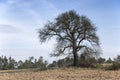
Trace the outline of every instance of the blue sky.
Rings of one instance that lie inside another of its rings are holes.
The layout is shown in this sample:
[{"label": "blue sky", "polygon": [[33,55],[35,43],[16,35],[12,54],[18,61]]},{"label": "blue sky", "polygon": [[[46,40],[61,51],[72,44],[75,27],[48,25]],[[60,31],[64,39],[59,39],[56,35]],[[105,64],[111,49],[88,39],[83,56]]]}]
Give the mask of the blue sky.
[{"label": "blue sky", "polygon": [[100,39],[102,51],[104,53],[100,56],[106,57],[104,58],[112,57],[112,58],[117,56],[120,52],[120,0],[0,0],[0,55],[12,56],[13,57],[18,60],[21,59],[25,59],[29,57],[29,56],[33,56],[36,58],[40,57],[38,56],[42,56],[46,59],[51,61],[52,60],[56,58],[50,58],[48,53],[52,53],[55,44],[55,40],[52,40],[48,42],[41,44],[40,44],[37,31],[39,31],[37,30],[43,27],[43,26],[48,20],[53,21],[56,16],[66,11],[73,10],[73,9],[80,15],[84,15],[91,19],[91,20],[95,25],[98,29],[97,33]]}]

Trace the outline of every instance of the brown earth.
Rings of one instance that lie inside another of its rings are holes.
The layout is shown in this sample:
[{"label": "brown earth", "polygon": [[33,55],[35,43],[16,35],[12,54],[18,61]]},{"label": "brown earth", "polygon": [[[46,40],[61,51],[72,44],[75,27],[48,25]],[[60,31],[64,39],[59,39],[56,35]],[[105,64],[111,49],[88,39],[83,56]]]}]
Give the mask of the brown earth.
[{"label": "brown earth", "polygon": [[113,71],[97,70],[89,69],[73,68],[66,68],[62,69],[56,69],[52,70],[40,71],[34,70],[36,71],[30,70],[16,70],[0,71],[0,80],[120,80],[120,71]]}]

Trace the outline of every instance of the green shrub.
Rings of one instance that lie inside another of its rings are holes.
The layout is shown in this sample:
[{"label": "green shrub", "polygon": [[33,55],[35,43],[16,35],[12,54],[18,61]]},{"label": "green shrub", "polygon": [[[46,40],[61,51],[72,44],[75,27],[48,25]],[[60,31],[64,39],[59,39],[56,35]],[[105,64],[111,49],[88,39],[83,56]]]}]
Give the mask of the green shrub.
[{"label": "green shrub", "polygon": [[112,65],[107,67],[106,70],[119,70],[120,68],[120,63],[113,63]]}]

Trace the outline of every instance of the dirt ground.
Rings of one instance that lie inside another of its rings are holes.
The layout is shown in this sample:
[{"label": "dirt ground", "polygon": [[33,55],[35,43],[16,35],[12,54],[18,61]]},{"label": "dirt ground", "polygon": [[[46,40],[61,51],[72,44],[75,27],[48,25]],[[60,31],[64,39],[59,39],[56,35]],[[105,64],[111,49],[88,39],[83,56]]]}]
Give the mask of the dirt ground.
[{"label": "dirt ground", "polygon": [[27,71],[21,70],[23,71],[18,70],[20,71],[16,70],[12,71],[13,70],[9,71],[0,71],[0,80],[120,80],[120,71],[110,71],[100,70],[86,69],[76,68],[78,69],[72,68],[66,68],[62,69],[49,70],[43,71]]}]

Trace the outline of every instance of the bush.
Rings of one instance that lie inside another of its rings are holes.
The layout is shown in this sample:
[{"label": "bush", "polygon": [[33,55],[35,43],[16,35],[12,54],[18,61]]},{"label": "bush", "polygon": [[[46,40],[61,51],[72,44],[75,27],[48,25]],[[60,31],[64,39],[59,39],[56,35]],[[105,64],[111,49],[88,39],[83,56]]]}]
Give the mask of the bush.
[{"label": "bush", "polygon": [[120,63],[113,63],[112,65],[106,68],[106,70],[119,70],[120,68]]},{"label": "bush", "polygon": [[81,61],[79,63],[80,67],[95,68],[96,68],[97,61],[96,60],[94,57],[87,57],[87,58],[83,55],[82,54],[79,61]]}]

